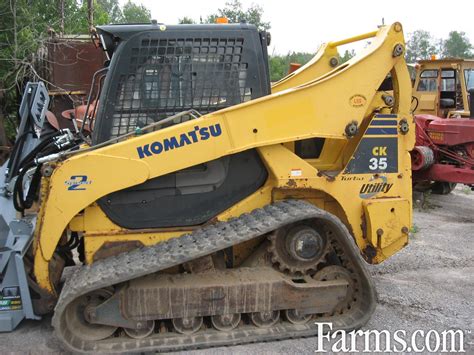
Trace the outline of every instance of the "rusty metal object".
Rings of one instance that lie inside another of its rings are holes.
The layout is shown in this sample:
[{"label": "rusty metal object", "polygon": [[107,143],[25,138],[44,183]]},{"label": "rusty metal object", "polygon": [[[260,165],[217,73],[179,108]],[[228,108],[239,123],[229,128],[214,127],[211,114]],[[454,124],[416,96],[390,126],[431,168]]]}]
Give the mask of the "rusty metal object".
[{"label": "rusty metal object", "polygon": [[368,245],[364,248],[363,253],[364,258],[367,262],[367,263],[371,264],[377,253],[376,249],[372,246],[370,245]]},{"label": "rusty metal object", "polygon": [[93,256],[93,261],[95,262],[98,260],[103,259],[136,249],[142,247],[144,244],[139,241],[125,241],[123,242],[105,242]]},{"label": "rusty metal object", "polygon": [[80,38],[55,38],[47,43],[44,54],[46,54],[40,60],[38,64],[42,69],[49,70],[49,73],[45,73],[47,80],[56,86],[50,91],[54,92],[63,91],[69,92],[74,91],[84,91],[86,94],[90,88],[91,79],[96,71],[102,67],[106,58],[104,52],[100,49],[95,47],[88,37],[81,40]]},{"label": "rusty metal object", "polygon": [[345,297],[348,284],[346,280],[319,282],[309,279],[304,283],[296,283],[289,277],[270,267],[261,267],[257,268],[242,268],[216,272],[214,271],[196,274],[160,275],[150,275],[130,282],[129,286],[121,291],[120,298],[121,311],[124,318],[138,321],[154,319],[167,319],[206,316],[239,313],[252,313],[297,308],[308,313],[319,313],[330,312]]},{"label": "rusty metal object", "polygon": [[91,81],[94,73],[98,70],[102,68],[106,59],[104,52],[93,44],[88,36],[83,38],[79,37],[71,38],[63,37],[50,39],[45,46],[41,47],[36,56],[35,69],[41,77],[47,80],[48,84],[48,89],[51,100],[50,109],[56,118],[53,122],[55,127],[74,129],[71,120],[62,118],[62,112],[84,104],[91,85]]}]

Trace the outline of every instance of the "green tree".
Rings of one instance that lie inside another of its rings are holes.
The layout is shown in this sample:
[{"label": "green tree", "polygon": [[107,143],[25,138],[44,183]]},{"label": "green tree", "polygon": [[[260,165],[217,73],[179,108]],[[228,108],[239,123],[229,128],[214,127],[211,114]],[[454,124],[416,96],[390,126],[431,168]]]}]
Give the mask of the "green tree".
[{"label": "green tree", "polygon": [[345,50],[344,54],[341,56],[339,56],[339,61],[341,64],[346,62],[352,58],[356,55],[355,51],[352,49],[351,51],[347,50]]},{"label": "green tree", "polygon": [[121,7],[118,0],[96,0],[96,7],[100,5],[100,11],[102,11],[107,14],[108,18],[107,24],[108,23],[119,23],[122,19],[123,16]]},{"label": "green tree", "polygon": [[[60,0],[42,1],[20,0],[0,1],[0,13],[2,17],[0,24],[0,105],[7,122],[15,122],[18,109],[18,98],[21,93],[23,83],[28,80],[44,80],[45,75],[36,65],[36,57],[42,54],[38,51],[54,36],[65,34],[89,34],[88,9],[86,0]],[[121,10],[118,0],[93,0],[93,26],[115,22],[150,22],[150,11],[141,5],[135,5],[128,1]],[[13,124],[10,130],[14,136]]]},{"label": "green tree", "polygon": [[123,17],[121,21],[123,23],[149,23],[151,20],[151,13],[149,9],[142,5],[138,5],[133,3],[129,0],[123,7],[122,11]]},{"label": "green tree", "polygon": [[446,40],[442,41],[442,56],[446,58],[473,58],[473,46],[470,42],[465,32],[451,31],[448,36]]},{"label": "green tree", "polygon": [[410,34],[409,33],[409,38],[406,44],[406,59],[408,63],[412,63],[422,59],[429,59],[432,54],[436,54],[436,42],[428,31],[422,30],[417,30]]},{"label": "green tree", "polygon": [[310,53],[300,52],[293,52],[286,55],[274,55],[270,56],[269,60],[270,74],[270,81],[274,82],[279,80],[288,74],[289,67],[290,63],[298,63],[302,65],[306,64],[315,54]]},{"label": "green tree", "polygon": [[209,15],[205,21],[207,23],[215,23],[215,20],[219,17],[226,17],[230,23],[237,23],[244,22],[255,25],[259,30],[267,30],[271,29],[270,22],[263,21],[263,9],[261,6],[253,4],[248,8],[244,9],[241,2],[238,0],[232,0],[225,3],[225,8],[219,8],[216,13]]},{"label": "green tree", "polygon": [[[11,134],[10,139],[14,138],[14,129],[18,108],[18,102],[17,97],[26,78],[36,78],[38,74],[33,64],[38,49],[52,34],[62,32],[63,29],[72,27],[69,21],[72,14],[78,11],[79,5],[73,0],[64,0],[62,8],[59,5],[59,1],[46,2],[22,0],[0,1],[0,12],[2,16],[0,23],[0,106],[2,107],[3,123],[11,123],[7,129]],[[73,17],[71,23],[76,21],[78,17]],[[64,16],[59,16],[61,11]]]},{"label": "green tree", "polygon": [[185,16],[184,17],[179,19],[178,22],[180,24],[196,24],[196,21],[193,19],[189,17]]}]

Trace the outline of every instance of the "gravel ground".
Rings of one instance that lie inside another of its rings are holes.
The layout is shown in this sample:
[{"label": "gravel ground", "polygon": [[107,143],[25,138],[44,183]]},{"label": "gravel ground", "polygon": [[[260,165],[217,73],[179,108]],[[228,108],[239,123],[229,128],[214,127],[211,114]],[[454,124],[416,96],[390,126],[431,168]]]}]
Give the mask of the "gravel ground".
[{"label": "gravel ground", "polygon": [[[474,193],[459,187],[448,196],[431,195],[423,202],[424,208],[416,208],[414,215],[414,233],[409,246],[382,264],[370,267],[378,291],[379,301],[375,312],[364,330],[383,329],[391,331],[402,329],[410,334],[419,329],[426,332],[432,329],[440,331],[451,329],[460,329],[466,332],[465,349],[468,353],[474,351],[470,332],[474,326],[474,303],[472,299],[474,294]],[[54,336],[49,317],[39,322],[25,321],[12,333],[0,334],[0,353],[62,353],[60,345]],[[289,353],[314,353],[318,342],[316,338],[309,338],[195,351],[190,352],[194,354]],[[362,352],[364,345],[361,337],[357,341],[357,349]],[[330,343],[325,343],[325,349],[330,349]]]}]

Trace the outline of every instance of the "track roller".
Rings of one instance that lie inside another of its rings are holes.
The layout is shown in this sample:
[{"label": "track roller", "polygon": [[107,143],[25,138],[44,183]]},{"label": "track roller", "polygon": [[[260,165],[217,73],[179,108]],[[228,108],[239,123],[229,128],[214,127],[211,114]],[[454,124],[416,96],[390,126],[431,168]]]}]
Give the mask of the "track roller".
[{"label": "track roller", "polygon": [[211,322],[215,329],[222,331],[229,331],[237,327],[241,319],[241,314],[239,313],[233,313],[235,314],[215,315],[211,317]]},{"label": "track roller", "polygon": [[136,329],[127,328],[123,328],[124,332],[130,337],[136,339],[141,339],[145,338],[153,333],[155,326],[155,321],[152,320],[144,322],[141,322],[139,327]]},{"label": "track roller", "polygon": [[277,310],[273,311],[268,311],[251,313],[250,316],[252,323],[258,327],[262,328],[266,328],[271,327],[277,323],[279,320],[280,314],[281,313]]},{"label": "track roller", "polygon": [[290,323],[295,324],[306,324],[312,317],[312,316],[308,314],[304,314],[301,312],[295,309],[290,309],[292,310],[285,310],[284,313],[285,317]]},{"label": "track roller", "polygon": [[172,323],[174,328],[178,333],[185,334],[191,334],[197,332],[201,327],[203,323],[203,318],[201,317],[188,317],[186,318],[178,318],[172,319]]}]

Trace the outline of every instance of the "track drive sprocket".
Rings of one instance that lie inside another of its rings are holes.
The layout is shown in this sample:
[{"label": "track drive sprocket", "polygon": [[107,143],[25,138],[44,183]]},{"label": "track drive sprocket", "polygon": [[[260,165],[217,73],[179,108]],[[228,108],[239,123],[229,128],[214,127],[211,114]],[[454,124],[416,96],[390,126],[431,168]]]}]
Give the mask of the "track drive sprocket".
[{"label": "track drive sprocket", "polygon": [[332,250],[330,239],[330,232],[325,229],[324,225],[319,225],[316,223],[307,223],[303,224],[291,225],[286,228],[283,228],[270,234],[268,238],[270,242],[268,250],[271,256],[271,262],[275,265],[282,271],[291,275],[298,276],[302,276],[316,272],[320,264],[326,262],[326,257]]}]

